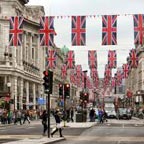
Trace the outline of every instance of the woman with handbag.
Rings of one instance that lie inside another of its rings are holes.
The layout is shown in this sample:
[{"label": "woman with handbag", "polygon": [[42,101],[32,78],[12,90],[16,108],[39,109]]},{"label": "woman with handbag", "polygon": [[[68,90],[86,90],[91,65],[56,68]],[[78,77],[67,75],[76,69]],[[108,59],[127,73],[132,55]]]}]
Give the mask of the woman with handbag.
[{"label": "woman with handbag", "polygon": [[56,128],[53,132],[52,130],[51,136],[52,138],[54,134],[59,130],[59,133],[60,137],[63,137],[62,133],[62,129],[60,123],[61,123],[60,112],[59,110],[56,110],[55,114],[54,112],[54,116],[56,123]]}]

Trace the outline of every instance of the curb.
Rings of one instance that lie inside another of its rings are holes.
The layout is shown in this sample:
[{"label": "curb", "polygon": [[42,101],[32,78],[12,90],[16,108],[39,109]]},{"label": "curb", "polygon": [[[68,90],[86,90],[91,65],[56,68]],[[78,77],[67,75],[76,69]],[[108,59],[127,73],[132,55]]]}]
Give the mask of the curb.
[{"label": "curb", "polygon": [[63,138],[61,139],[48,142],[41,143],[44,144],[52,144],[56,142],[60,142],[65,140],[67,139]]}]

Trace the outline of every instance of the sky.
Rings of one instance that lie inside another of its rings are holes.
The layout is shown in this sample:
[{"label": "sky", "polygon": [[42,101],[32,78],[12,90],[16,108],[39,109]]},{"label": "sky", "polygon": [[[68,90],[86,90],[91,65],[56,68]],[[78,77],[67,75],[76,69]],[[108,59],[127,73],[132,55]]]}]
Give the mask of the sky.
[{"label": "sky", "polygon": [[[61,48],[65,45],[67,47],[71,50],[74,50],[75,55],[75,59],[76,65],[82,65],[82,70],[89,70],[88,63],[88,50],[97,50],[98,73],[100,78],[104,78],[104,70],[108,60],[108,50],[116,50],[117,56],[117,67],[122,67],[123,64],[127,62],[126,59],[129,55],[130,50],[134,47],[134,37],[133,18],[132,14],[144,14],[144,0],[29,0],[29,5],[40,5],[44,6],[46,16],[62,16],[62,18],[55,17],[54,23],[54,27],[57,34],[54,41],[57,47]],[[101,45],[102,39],[102,22],[101,15],[119,15],[117,19],[117,45],[113,46],[105,46]],[[76,15],[82,16],[86,16],[93,15],[93,17],[86,17],[86,46],[71,46],[71,18],[67,16],[78,16]],[[117,69],[112,69],[113,76]]]}]

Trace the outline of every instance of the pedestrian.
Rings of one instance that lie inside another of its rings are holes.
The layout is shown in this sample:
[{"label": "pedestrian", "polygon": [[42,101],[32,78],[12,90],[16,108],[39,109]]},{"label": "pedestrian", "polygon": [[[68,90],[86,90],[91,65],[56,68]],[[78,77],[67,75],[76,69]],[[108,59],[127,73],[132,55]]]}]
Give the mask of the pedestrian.
[{"label": "pedestrian", "polygon": [[74,118],[73,120],[74,114],[74,110],[75,109],[71,108],[70,113],[70,118],[72,122],[74,122]]},{"label": "pedestrian", "polygon": [[46,134],[47,128],[48,130],[47,122],[47,118],[48,116],[46,110],[44,110],[40,117],[42,119],[43,131],[43,136],[47,135]]},{"label": "pedestrian", "polygon": [[54,116],[56,123],[56,128],[53,132],[52,130],[51,136],[52,138],[54,134],[58,131],[59,131],[60,138],[61,137],[63,137],[62,133],[62,129],[60,123],[61,123],[60,112],[59,110],[56,110],[55,114],[54,112]]},{"label": "pedestrian", "polygon": [[92,108],[91,107],[89,114],[90,122],[94,122],[95,120],[95,110]]},{"label": "pedestrian", "polygon": [[22,118],[22,114],[20,110],[19,110],[15,112],[15,119],[14,124],[17,124],[17,122],[20,122],[20,125],[22,125],[22,120],[21,122]]},{"label": "pedestrian", "polygon": [[23,125],[25,122],[26,121],[30,124],[29,116],[29,112],[27,111],[24,112],[24,116]]},{"label": "pedestrian", "polygon": [[102,123],[103,123],[103,111],[104,110],[100,109],[98,111],[99,118],[99,122]]}]

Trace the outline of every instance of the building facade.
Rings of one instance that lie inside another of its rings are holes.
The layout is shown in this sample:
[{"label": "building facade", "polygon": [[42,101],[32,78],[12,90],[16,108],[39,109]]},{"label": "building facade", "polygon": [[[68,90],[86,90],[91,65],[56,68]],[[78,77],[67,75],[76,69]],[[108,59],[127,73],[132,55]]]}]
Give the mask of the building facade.
[{"label": "building facade", "polygon": [[[45,69],[45,63],[46,65],[45,59],[47,47],[41,47],[39,43],[39,16],[45,16],[44,7],[42,6],[27,6],[28,0],[0,0],[0,37],[1,41],[0,46],[1,44],[0,55],[0,108],[15,109],[35,109],[46,108],[46,104],[41,106],[38,102],[38,99],[41,98],[46,99],[46,95],[43,88],[43,72]],[[15,46],[9,46],[9,18],[12,16],[24,16],[23,29],[22,42],[22,46],[13,47]],[[59,88],[59,83],[64,82],[61,78],[61,66],[64,61],[64,55],[59,48],[49,48],[57,50],[57,64],[56,69],[53,69],[54,76],[53,77],[53,92],[50,98],[51,99],[50,103],[52,108],[57,106],[59,96],[58,92]],[[73,85],[71,93],[76,93],[76,87]],[[66,82],[69,82],[69,78],[67,78]]]}]

